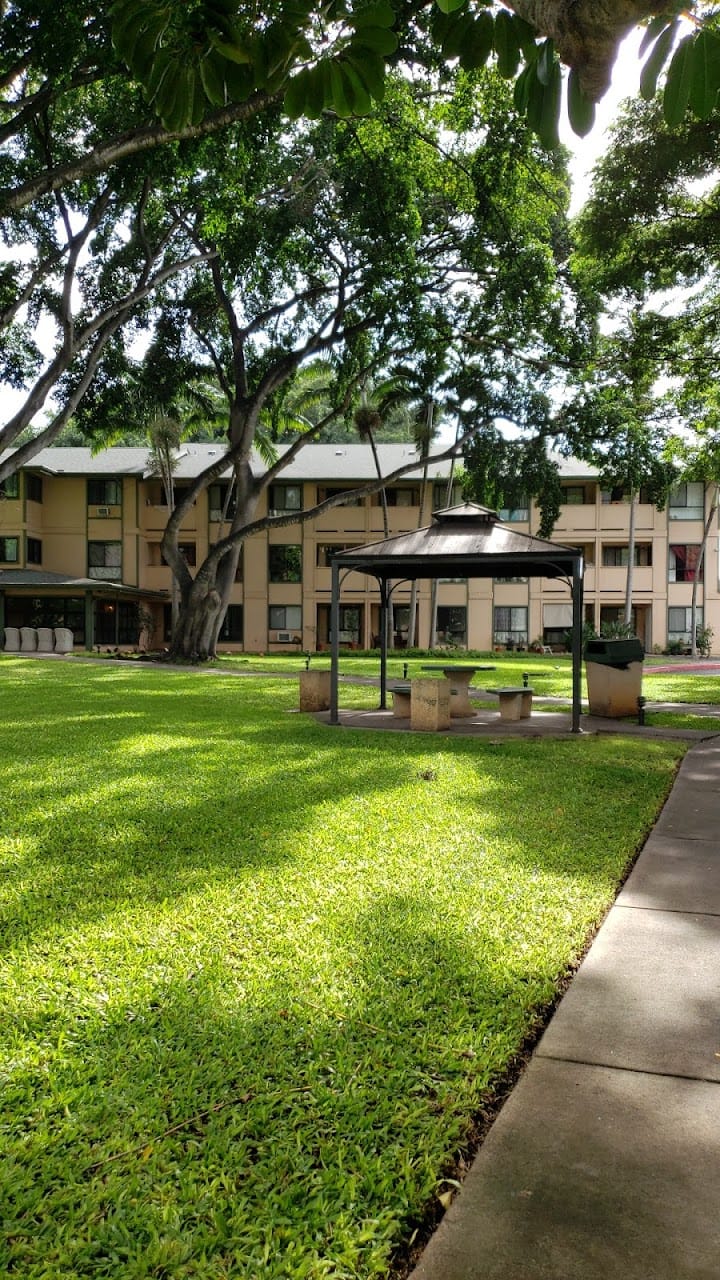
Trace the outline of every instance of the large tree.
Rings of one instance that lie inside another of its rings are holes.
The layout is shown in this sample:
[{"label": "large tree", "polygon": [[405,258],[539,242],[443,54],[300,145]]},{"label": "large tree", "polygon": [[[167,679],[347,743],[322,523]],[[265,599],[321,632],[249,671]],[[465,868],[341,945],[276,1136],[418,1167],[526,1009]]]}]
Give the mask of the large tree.
[{"label": "large tree", "polygon": [[[171,392],[172,370],[213,373],[227,405],[227,449],[185,495],[170,518],[162,549],[180,584],[181,610],[172,650],[186,657],[212,654],[244,538],[257,529],[297,520],[298,515],[257,517],[259,499],[306,442],[320,438],[327,419],[348,413],[362,383],[396,373],[399,363],[414,372],[416,389],[429,391],[443,365],[451,381],[467,366],[493,380],[499,405],[503,388],[536,371],[523,360],[526,345],[547,355],[562,328],[557,321],[563,304],[558,229],[567,199],[567,181],[560,169],[543,167],[539,151],[519,125],[509,132],[506,90],[492,77],[471,94],[480,106],[461,110],[473,129],[457,131],[457,102],[423,104],[423,93],[399,76],[378,114],[362,122],[322,120],[315,126],[272,132],[253,168],[235,163],[243,138],[204,140],[205,162],[188,170],[184,184],[174,175],[165,195],[183,221],[199,255],[208,254],[206,267],[189,281],[170,282],[161,294],[162,359],[158,370],[156,345],[149,347],[149,372]],[[252,469],[253,449],[301,370],[322,356],[334,373],[324,392],[330,406],[326,418],[306,427],[261,475]],[[230,526],[193,573],[184,562],[178,544],[183,515],[200,492],[231,468],[234,491]],[[123,377],[105,383],[106,398],[121,399]],[[469,415],[470,383],[464,393],[464,412]]]},{"label": "large tree", "polygon": [[[183,253],[180,228],[150,227],[148,208],[155,178],[189,156],[188,143],[261,118],[282,107],[288,115],[315,118],[325,111],[347,117],[371,111],[384,95],[386,67],[402,63],[408,73],[424,67],[440,82],[459,65],[469,71],[493,58],[502,74],[515,81],[515,103],[548,144],[555,138],[560,96],[559,53],[574,68],[568,93],[572,119],[581,133],[591,125],[590,99],[602,90],[599,64],[610,65],[619,36],[634,22],[661,15],[649,28],[651,83],[680,35],[663,6],[632,0],[611,0],[601,5],[552,3],[479,6],[454,0],[393,5],[386,0],[349,7],[337,0],[319,6],[301,1],[273,7],[259,20],[255,7],[233,0],[189,4],[182,0],[119,0],[91,5],[85,0],[8,0],[0,30],[0,232],[14,262],[3,269],[0,315],[5,382],[15,388],[18,407],[0,426],[0,449],[14,445],[36,413],[50,409],[42,437],[0,465],[0,478],[58,435],[89,386],[109,343],[116,343],[167,271],[182,269]],[[672,97],[704,117],[715,109],[719,63],[711,6],[697,4],[698,31],[678,46],[668,77]]]}]

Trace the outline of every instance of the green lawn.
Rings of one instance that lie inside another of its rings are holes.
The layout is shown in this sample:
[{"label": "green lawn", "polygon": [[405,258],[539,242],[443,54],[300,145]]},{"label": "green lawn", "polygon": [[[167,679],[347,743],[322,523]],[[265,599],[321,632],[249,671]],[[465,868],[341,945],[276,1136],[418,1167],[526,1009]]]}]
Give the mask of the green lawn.
[{"label": "green lawn", "polygon": [[[566,655],[539,655],[531,653],[484,655],[476,658],[459,655],[448,656],[448,662],[487,663],[495,666],[495,672],[478,672],[472,684],[479,688],[522,683],[522,673],[527,671],[537,696],[572,698],[571,658]],[[678,673],[644,674],[643,679],[643,693],[650,702],[675,702],[720,704],[720,677],[716,674],[690,674]],[[221,668],[272,673],[297,673],[306,666],[302,654],[222,656],[217,663]],[[440,661],[439,655],[405,659],[401,653],[394,653],[388,657],[388,677],[392,680],[402,679],[406,663],[409,678],[423,674],[423,663]],[[379,676],[379,656],[341,654],[339,668],[341,676],[364,675]],[[311,656],[311,668],[330,668],[329,654]],[[645,660],[648,667],[666,663],[666,658],[650,656]],[[583,698],[586,693],[583,668]]]},{"label": "green lawn", "polygon": [[455,1161],[478,1115],[607,907],[671,784],[684,744],[615,737],[498,741],[332,730],[297,712],[297,683],[283,679],[1,658],[0,755],[2,1155],[0,1273],[33,1280],[75,1277],[306,1280],[385,1277],[433,1203],[451,1189]]}]

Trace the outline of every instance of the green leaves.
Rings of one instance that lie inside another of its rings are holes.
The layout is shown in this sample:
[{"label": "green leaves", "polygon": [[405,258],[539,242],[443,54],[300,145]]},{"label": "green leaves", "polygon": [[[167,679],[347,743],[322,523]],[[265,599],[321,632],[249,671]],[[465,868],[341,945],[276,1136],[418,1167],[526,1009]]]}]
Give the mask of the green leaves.
[{"label": "green leaves", "polygon": [[562,75],[559,62],[553,48],[553,42],[548,40],[541,49],[537,60],[528,64],[516,81],[514,99],[517,109],[526,115],[529,126],[535,132],[546,147],[551,148],[559,145],[558,127],[562,94]]},{"label": "green leaves", "polygon": [[[716,108],[720,89],[720,33],[708,27],[702,27],[682,38],[675,48],[668,68],[663,95],[663,115],[669,127],[678,127],[689,111],[698,118],[707,120]],[[641,51],[652,45],[651,51],[642,69],[640,80],[640,94],[648,101],[655,97],[659,78],[674,47],[680,28],[680,21],[676,18],[671,22],[656,18],[649,26]]]},{"label": "green leaves", "polygon": [[[200,9],[187,7],[174,0],[113,0],[111,33],[116,51],[144,88],[149,102],[166,127],[176,130],[200,120],[206,111],[246,99],[256,90],[285,94],[285,107],[290,118],[316,117],[326,108],[341,116],[366,115],[383,96],[386,63],[398,50],[397,15],[389,0],[380,0],[351,11],[342,3],[330,3],[321,14],[309,0],[286,0],[264,27],[250,21],[235,0],[206,0]],[[562,91],[559,63],[552,40],[539,41],[532,27],[509,9],[490,5],[474,11],[465,0],[435,0],[431,31],[443,57],[471,71],[484,67],[494,53],[498,74],[515,82],[515,101],[546,146],[556,145]],[[660,76],[667,70],[663,99],[664,118],[673,127],[689,112],[704,120],[716,109],[720,84],[720,34],[707,24],[679,39],[681,19],[659,16],[649,22],[640,52],[647,55],[641,74],[640,92],[646,100],[655,96]],[[568,116],[574,132],[585,137],[594,123],[594,107],[582,91],[577,70],[571,69],[567,83]]]},{"label": "green leaves", "polygon": [[578,73],[572,68],[568,80],[568,117],[573,130],[578,136],[585,137],[591,130],[595,120],[595,104],[585,96],[580,85]]}]

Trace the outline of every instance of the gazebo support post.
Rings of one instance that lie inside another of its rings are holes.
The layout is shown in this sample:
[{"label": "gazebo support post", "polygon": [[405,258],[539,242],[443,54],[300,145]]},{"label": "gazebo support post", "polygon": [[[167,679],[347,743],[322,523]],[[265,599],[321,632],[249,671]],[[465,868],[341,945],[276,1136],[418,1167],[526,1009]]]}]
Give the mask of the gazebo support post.
[{"label": "gazebo support post", "polygon": [[331,680],[330,703],[330,723],[336,726],[339,722],[339,708],[338,689],[339,667],[339,623],[340,619],[339,598],[339,578],[340,568],[336,560],[331,560],[331,607],[330,618],[331,640]]},{"label": "gazebo support post", "polygon": [[388,652],[387,637],[388,604],[389,592],[387,579],[381,577],[379,581],[380,595],[380,695],[379,710],[385,710],[387,706],[387,656]]},{"label": "gazebo support post", "polygon": [[85,648],[90,651],[95,647],[95,619],[94,600],[91,591],[86,591],[84,599]]},{"label": "gazebo support post", "polygon": [[582,643],[583,619],[583,590],[582,561],[576,561],[573,566],[572,595],[573,612],[572,639],[572,733],[580,734]]}]

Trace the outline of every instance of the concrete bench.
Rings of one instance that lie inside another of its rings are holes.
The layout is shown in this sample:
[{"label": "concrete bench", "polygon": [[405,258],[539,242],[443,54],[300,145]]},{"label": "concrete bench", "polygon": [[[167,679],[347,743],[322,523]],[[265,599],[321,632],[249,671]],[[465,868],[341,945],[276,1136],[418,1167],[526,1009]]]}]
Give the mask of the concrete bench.
[{"label": "concrete bench", "polygon": [[530,717],[532,708],[532,697],[534,690],[528,686],[490,689],[486,692],[498,697],[499,703],[500,719],[506,721],[516,721]]},{"label": "concrete bench", "polygon": [[410,683],[400,683],[389,686],[389,690],[393,696],[393,715],[400,718],[409,718],[411,713],[411,687]]}]

